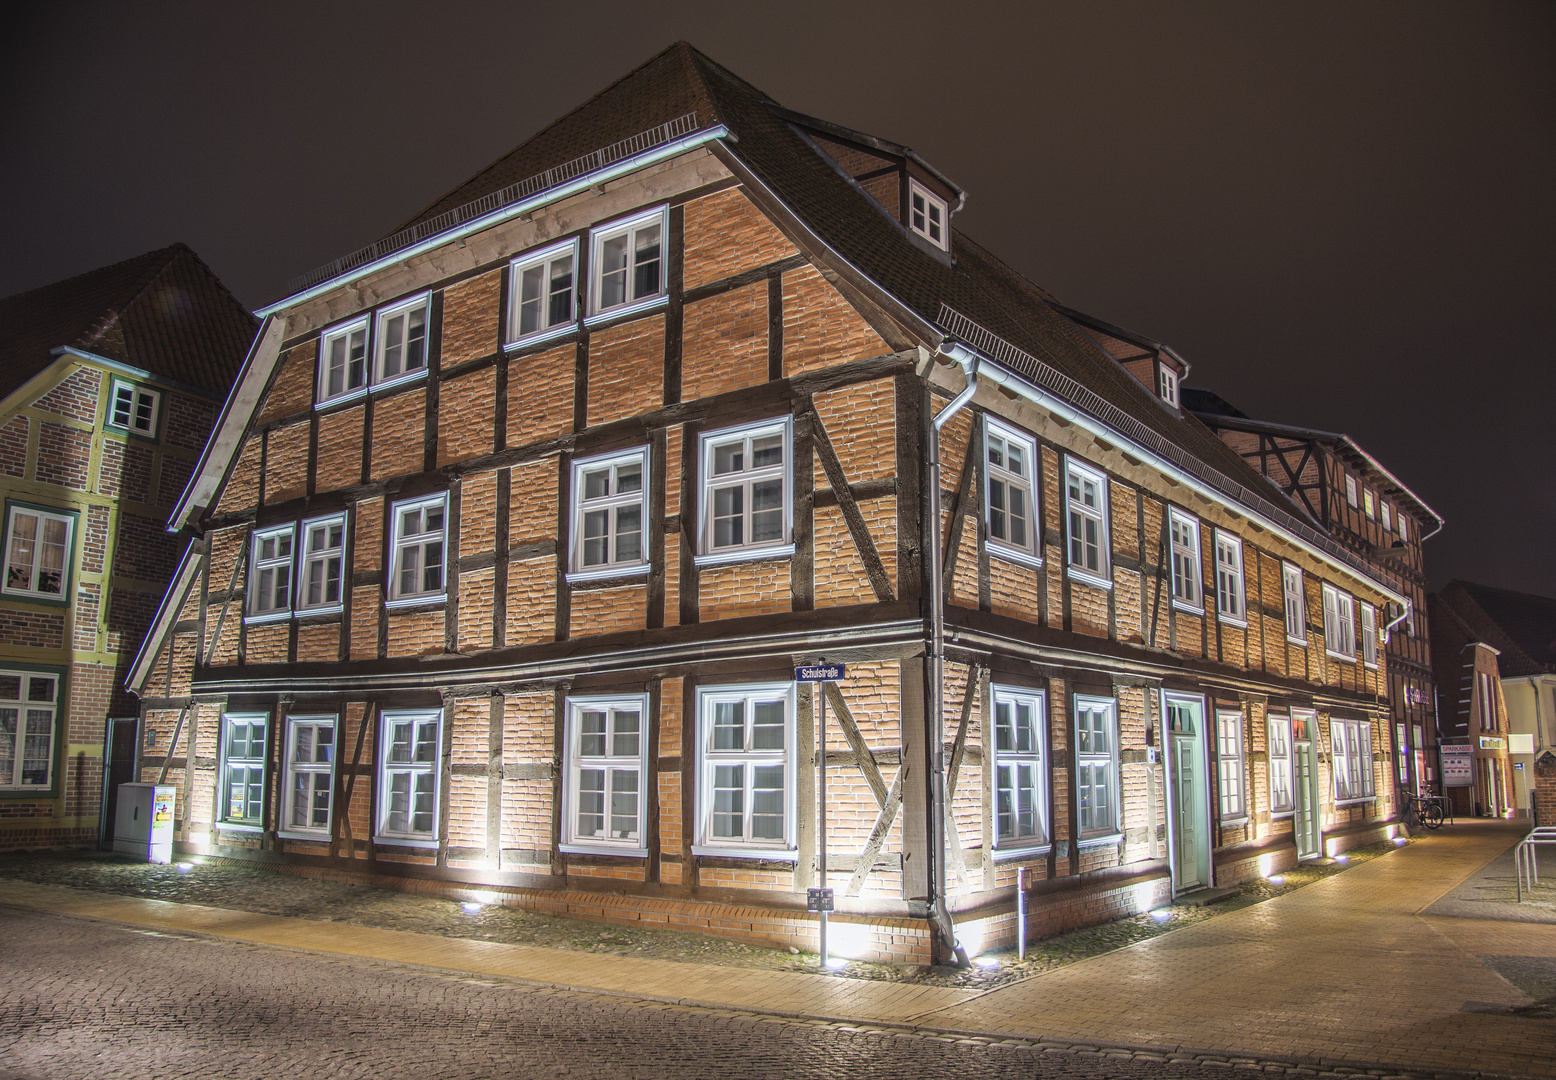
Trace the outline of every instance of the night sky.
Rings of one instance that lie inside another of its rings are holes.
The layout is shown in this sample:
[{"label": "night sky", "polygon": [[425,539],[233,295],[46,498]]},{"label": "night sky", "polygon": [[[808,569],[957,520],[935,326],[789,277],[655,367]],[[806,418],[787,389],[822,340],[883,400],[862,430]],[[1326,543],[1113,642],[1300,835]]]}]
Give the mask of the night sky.
[{"label": "night sky", "polygon": [[344,4],[47,4],[10,12],[0,137],[0,194],[7,209],[0,295],[8,295],[181,240],[191,245],[247,305],[278,298],[290,278],[386,234],[433,199],[681,36],[787,106],[910,145],[970,192],[958,225],[1069,305],[1170,344],[1194,366],[1188,383],[1211,388],[1254,417],[1350,434],[1449,521],[1427,548],[1433,588],[1454,577],[1556,596],[1556,376],[1556,4],[1168,3],[851,4],[831,3]]}]

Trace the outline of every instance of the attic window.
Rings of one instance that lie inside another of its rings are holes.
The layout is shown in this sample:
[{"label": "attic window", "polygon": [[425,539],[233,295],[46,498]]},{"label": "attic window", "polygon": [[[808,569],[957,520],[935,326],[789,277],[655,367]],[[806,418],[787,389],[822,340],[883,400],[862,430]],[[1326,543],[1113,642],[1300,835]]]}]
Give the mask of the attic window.
[{"label": "attic window", "polygon": [[1164,363],[1158,366],[1158,389],[1161,400],[1173,408],[1179,407],[1179,394],[1178,375],[1177,371]]},{"label": "attic window", "polygon": [[111,426],[149,437],[155,437],[161,396],[155,391],[115,379],[112,384],[112,392],[108,422]]},{"label": "attic window", "polygon": [[948,250],[948,240],[946,231],[947,203],[930,192],[916,181],[910,179],[909,206],[909,224],[912,231],[924,237],[937,247]]}]

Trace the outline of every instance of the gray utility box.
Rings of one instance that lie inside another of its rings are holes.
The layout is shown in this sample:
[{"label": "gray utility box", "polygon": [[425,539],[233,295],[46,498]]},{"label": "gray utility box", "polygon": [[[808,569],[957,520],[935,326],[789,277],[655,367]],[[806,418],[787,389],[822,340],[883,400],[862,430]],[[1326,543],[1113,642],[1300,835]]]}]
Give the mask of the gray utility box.
[{"label": "gray utility box", "polygon": [[176,788],[172,785],[160,785],[145,783],[125,783],[118,788],[113,850],[117,853],[135,856],[151,862],[165,864],[171,862]]}]

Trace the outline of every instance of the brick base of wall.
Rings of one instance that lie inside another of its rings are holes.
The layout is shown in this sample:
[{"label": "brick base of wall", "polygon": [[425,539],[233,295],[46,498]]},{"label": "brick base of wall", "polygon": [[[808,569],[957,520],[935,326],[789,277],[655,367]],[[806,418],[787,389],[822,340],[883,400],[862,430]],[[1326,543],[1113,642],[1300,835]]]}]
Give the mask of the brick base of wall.
[{"label": "brick base of wall", "polygon": [[1297,851],[1294,844],[1286,844],[1277,847],[1250,853],[1243,857],[1216,862],[1215,877],[1217,887],[1228,887],[1265,876],[1281,873],[1298,865]]},{"label": "brick base of wall", "polygon": [[1407,834],[1407,829],[1400,823],[1389,821],[1371,821],[1323,833],[1322,845],[1325,855],[1334,856],[1355,848],[1383,842]]},{"label": "brick base of wall", "polygon": [[[566,889],[551,890],[482,885],[281,863],[264,863],[269,870],[301,877],[352,882],[453,900],[497,904],[526,911],[617,925],[688,932],[772,947],[819,951],[819,921],[813,913],[752,905],[637,896]],[[917,965],[930,963],[933,935],[928,921],[839,914],[829,916],[829,952],[834,955],[873,962]],[[248,860],[204,854],[202,845],[178,844],[176,850],[212,861],[254,864]]]},{"label": "brick base of wall", "polygon": [[[1028,896],[1026,917],[1026,938],[1028,943],[1068,931],[1117,920],[1171,904],[1171,880],[1163,876],[1120,885],[1096,885],[1053,894]],[[972,955],[996,949],[1014,947],[1018,939],[1019,917],[1013,901],[1010,907],[991,911],[982,909],[972,916],[954,918],[959,943]]]},{"label": "brick base of wall", "polygon": [[98,841],[98,832],[97,828],[51,828],[45,825],[34,828],[0,830],[0,852],[37,851],[41,850],[95,848]]}]

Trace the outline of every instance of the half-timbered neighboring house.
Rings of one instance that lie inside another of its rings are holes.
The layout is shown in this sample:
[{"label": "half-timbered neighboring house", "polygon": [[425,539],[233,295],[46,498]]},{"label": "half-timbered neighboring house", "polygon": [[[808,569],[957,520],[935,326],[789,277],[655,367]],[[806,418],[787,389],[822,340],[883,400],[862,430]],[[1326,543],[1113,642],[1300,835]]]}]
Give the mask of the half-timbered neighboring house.
[{"label": "half-timbered neighboring house", "polygon": [[[544,911],[804,946],[816,940],[806,901],[825,845],[835,950],[913,962],[1012,940],[1018,870],[1027,882],[1033,935],[1111,917],[1383,836],[1392,828],[1386,662],[1366,649],[1369,614],[1408,601],[1365,560],[1300,515],[1214,433],[1120,369],[1036,288],[952,225],[963,190],[907,147],[790,111],[683,43],[666,50],[368,248],[308,275],[263,312],[264,324],[172,525],[195,538],[131,679],[162,755],[144,761],[180,789],[177,842],[188,853],[355,872],[411,887],[467,890]],[[845,664],[840,683],[796,682],[796,665]],[[818,764],[825,769],[826,834],[818,833]]]},{"label": "half-timbered neighboring house", "polygon": [[194,467],[255,330],[256,321],[188,247],[176,245],[0,300],[0,457],[4,574],[0,582],[0,850],[95,845],[112,795],[111,783],[134,779],[138,707],[122,688],[183,547],[163,526]]},{"label": "half-timbered neighboring house", "polygon": [[1370,566],[1372,573],[1406,598],[1408,605],[1373,614],[1374,623],[1363,629],[1387,658],[1387,693],[1394,764],[1393,782],[1400,792],[1440,791],[1437,714],[1423,544],[1443,528],[1443,518],[1349,436],[1249,418],[1216,394],[1184,386],[1184,405],[1283,491],[1308,515]]}]

